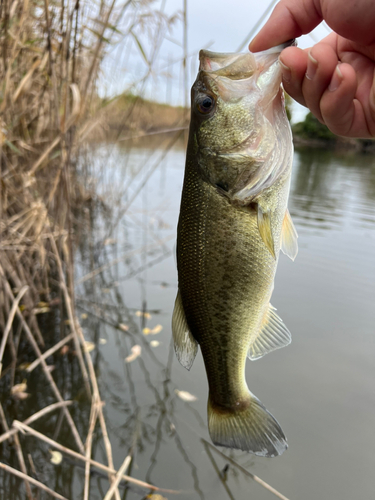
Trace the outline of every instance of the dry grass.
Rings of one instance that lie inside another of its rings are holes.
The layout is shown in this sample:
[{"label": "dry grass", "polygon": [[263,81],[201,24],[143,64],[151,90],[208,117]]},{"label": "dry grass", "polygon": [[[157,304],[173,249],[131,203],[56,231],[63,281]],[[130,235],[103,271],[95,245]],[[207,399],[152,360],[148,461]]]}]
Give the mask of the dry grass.
[{"label": "dry grass", "polygon": [[[97,127],[125,139],[134,132],[147,134],[159,129],[177,129],[160,157],[150,168],[143,181],[119,211],[125,213],[148,179],[186,128],[186,110],[151,103],[140,98],[120,97],[111,104],[98,98],[96,88],[102,62],[112,39],[121,32],[117,29],[128,9],[135,5],[127,33],[144,53],[136,26],[146,26],[153,17],[147,11],[150,0],[127,1],[103,0],[97,3],[80,0],[5,0],[0,3],[0,330],[0,381],[3,391],[0,404],[0,440],[2,485],[12,498],[40,499],[43,491],[50,497],[66,499],[65,489],[58,490],[58,473],[52,480],[48,475],[46,446],[74,460],[84,464],[82,499],[89,500],[92,473],[95,468],[108,477],[107,491],[102,498],[120,500],[120,486],[134,485],[144,491],[177,493],[131,477],[133,455],[139,435],[136,430],[119,471],[114,467],[112,449],[93,361],[75,310],[74,255],[80,232],[80,215],[97,195],[83,184],[78,174],[81,149]],[[154,50],[145,62],[151,75],[153,62],[169,20],[156,12]],[[72,356],[59,362],[53,374],[47,358],[68,348]],[[39,326],[50,311],[58,311],[51,315],[57,323],[46,338],[47,329]],[[88,273],[80,282],[88,281],[119,260],[115,259]],[[36,394],[28,394],[28,382],[35,373],[42,381]],[[180,452],[195,475],[195,466],[188,458],[177,433],[173,435]],[[162,417],[171,426],[165,403],[155,390]],[[74,476],[73,466],[61,482],[68,492]],[[7,488],[14,476],[24,484],[24,488]],[[71,399],[79,399],[71,387],[82,386],[79,403],[74,405]],[[35,403],[22,407],[22,401],[30,397]],[[96,460],[98,448],[103,451],[102,463]],[[140,359],[143,372],[147,374],[147,368]],[[26,367],[19,366],[27,358]]]},{"label": "dry grass", "polygon": [[[98,122],[96,104],[96,85],[103,57],[130,2],[119,5],[113,0],[103,1],[99,3],[61,0],[28,1],[8,0],[0,4],[0,176],[0,330],[3,334],[0,350],[0,375],[8,377],[10,394],[20,400],[28,397],[26,384],[15,385],[21,347],[27,347],[34,362],[32,366],[40,365],[49,391],[57,403],[61,418],[70,429],[76,456],[85,463],[84,499],[89,498],[93,430],[100,429],[108,465],[102,467],[108,474],[110,489],[106,497],[120,499],[118,485],[131,458],[127,457],[125,464],[118,473],[114,468],[110,441],[108,437],[101,399],[91,356],[85,348],[85,340],[74,308],[74,252],[78,222],[74,217],[77,207],[81,209],[94,195],[78,182],[76,168],[81,146]],[[59,388],[46,363],[46,357],[69,342],[73,344],[87,398],[91,401],[91,414],[86,426],[87,437],[85,441]],[[11,426],[10,417],[0,404],[0,425],[4,428],[0,440],[13,442],[17,453],[20,471],[1,463],[1,469],[24,480],[26,497],[33,500],[32,486],[51,492],[46,486],[30,476],[36,473],[31,454],[29,471],[26,464],[18,435],[19,430],[28,432],[26,428]],[[68,326],[61,329],[61,339],[45,354],[44,344],[51,344],[51,339],[45,339],[40,331],[38,318],[57,304],[60,308],[60,321],[67,319]],[[154,490],[159,488],[137,481],[143,488]],[[64,498],[56,492],[55,498]],[[127,482],[134,481],[126,475]]]},{"label": "dry grass", "polygon": [[120,139],[162,131],[169,131],[178,127],[188,127],[190,110],[188,110],[183,107],[176,107],[149,101],[138,96],[128,95],[122,95],[109,103],[103,110],[101,114],[100,133],[98,129],[94,131],[90,138],[97,139],[100,135],[110,140],[113,138]]}]

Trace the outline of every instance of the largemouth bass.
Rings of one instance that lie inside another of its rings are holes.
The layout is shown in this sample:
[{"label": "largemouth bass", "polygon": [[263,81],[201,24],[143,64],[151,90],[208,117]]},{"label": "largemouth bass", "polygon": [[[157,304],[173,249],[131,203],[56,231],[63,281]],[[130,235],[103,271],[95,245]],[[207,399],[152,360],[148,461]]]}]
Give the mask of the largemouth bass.
[{"label": "largemouth bass", "polygon": [[277,421],[248,389],[245,378],[245,366],[247,355],[252,361],[291,342],[290,333],[270,303],[280,249],[294,260],[297,252],[297,235],[287,209],[293,150],[290,126],[285,112],[278,55],[287,44],[256,54],[223,54],[201,50],[199,74],[192,88],[191,120],[184,181],[177,235],[177,260],[179,288],[172,320],[172,328],[176,354],[181,364],[190,370],[200,344],[209,385],[208,410],[208,427],[212,441],[217,445],[245,450],[261,456],[278,456],[287,448],[286,438]]}]

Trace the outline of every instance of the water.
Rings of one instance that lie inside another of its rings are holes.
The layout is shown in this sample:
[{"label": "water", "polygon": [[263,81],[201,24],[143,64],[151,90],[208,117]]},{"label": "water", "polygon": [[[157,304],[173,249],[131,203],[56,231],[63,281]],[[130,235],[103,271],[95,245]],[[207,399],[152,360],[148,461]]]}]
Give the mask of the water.
[{"label": "water", "polygon": [[[374,490],[372,475],[375,467],[375,434],[373,425],[375,410],[375,306],[375,202],[375,161],[373,157],[327,151],[302,150],[295,153],[289,208],[299,235],[299,253],[294,264],[284,255],[280,259],[272,302],[292,333],[292,344],[255,362],[247,362],[246,374],[248,385],[280,422],[289,441],[289,449],[279,458],[265,459],[241,452],[222,450],[238,463],[267,482],[291,500],[341,499],[345,500],[373,498]],[[179,365],[172,348],[170,324],[177,284],[174,248],[185,157],[184,147],[176,143],[162,161],[163,149],[172,138],[166,138],[156,143],[133,147],[103,146],[96,150],[92,183],[96,182],[103,202],[112,207],[112,212],[91,218],[91,231],[83,241],[78,256],[77,301],[86,338],[97,345],[92,354],[97,372],[113,449],[115,466],[119,467],[136,439],[136,451],[130,474],[164,488],[182,490],[179,499],[271,499],[276,497],[232,466],[227,470],[226,490],[214,469],[222,470],[227,462],[213,451],[211,458],[201,438],[210,441],[206,424],[207,383],[200,352],[190,372]],[[83,473],[66,461],[56,468],[57,482],[70,473],[74,478],[69,487],[59,486],[71,498],[81,498]],[[90,500],[102,498],[108,486],[105,479],[93,476]],[[135,343],[142,347],[141,356],[129,364],[124,362]],[[188,391],[199,399],[186,403],[177,396],[176,390]],[[144,498],[141,490],[133,487],[126,496],[128,500]],[[102,445],[97,444],[93,451],[98,460],[105,460]],[[144,328],[152,329],[161,324],[162,330],[155,335],[142,333]],[[87,279],[87,272],[105,265],[95,278]],[[159,346],[151,346],[150,341],[159,341]],[[162,493],[167,498],[174,498],[171,493]]]},{"label": "water", "polygon": [[[375,409],[375,363],[374,255],[375,233],[375,162],[371,156],[308,150],[295,153],[289,208],[299,234],[299,255],[294,263],[281,256],[272,301],[292,333],[293,341],[290,346],[247,365],[247,383],[281,423],[288,438],[289,450],[279,459],[263,459],[239,452],[231,452],[232,457],[291,499],[335,498],[339,499],[370,498],[374,491],[371,477],[375,465],[373,420]],[[170,322],[177,285],[174,240],[182,185],[185,154],[183,148],[175,147],[149,178],[148,173],[154,162],[149,161],[135,179],[126,196],[128,200],[147,181],[119,225],[115,237],[118,241],[117,253],[126,253],[125,244],[132,248],[153,244],[158,239],[172,238],[151,255],[143,253],[127,264],[122,262],[113,270],[111,300],[123,303],[123,311],[118,318],[134,329],[132,341],[138,343],[142,325],[153,329],[158,323],[164,327],[160,334],[141,337],[143,342],[158,340],[160,345],[142,353],[142,357],[127,366],[122,360],[129,353],[130,341],[124,334],[102,325],[100,334],[108,339],[108,343],[100,348],[102,391],[115,435],[124,435],[127,423],[137,410],[143,426],[142,451],[137,453],[134,475],[168,488],[187,490],[180,498],[228,499],[200,439],[209,439],[206,426],[207,385],[202,360],[199,354],[190,372],[181,367],[170,350]],[[106,178],[126,184],[151,153],[147,148],[134,148],[129,159],[118,148],[112,152],[113,166],[106,171]],[[230,468],[228,474],[228,486],[235,499],[248,498],[250,493],[257,499],[272,498],[272,494],[244,477],[242,473]],[[199,398],[196,402],[185,403],[176,396],[174,389],[185,390]],[[145,324],[134,313],[143,309],[157,312]],[[123,459],[126,450],[120,444],[114,448],[117,464]],[[215,455],[220,470],[226,461]],[[131,272],[146,268],[129,279]],[[157,150],[152,153],[156,158],[162,153]]]}]

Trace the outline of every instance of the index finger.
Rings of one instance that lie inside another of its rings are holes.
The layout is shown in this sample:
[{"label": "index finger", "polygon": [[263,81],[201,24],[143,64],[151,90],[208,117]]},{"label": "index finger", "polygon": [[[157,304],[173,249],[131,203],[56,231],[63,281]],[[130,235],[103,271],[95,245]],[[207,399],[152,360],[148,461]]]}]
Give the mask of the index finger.
[{"label": "index finger", "polygon": [[253,40],[251,42],[249,46],[250,51],[255,52],[262,51],[281,44],[288,40],[296,38],[313,30],[323,19],[320,9],[318,9],[316,4],[321,5],[313,0],[281,0],[275,7],[269,19]]}]

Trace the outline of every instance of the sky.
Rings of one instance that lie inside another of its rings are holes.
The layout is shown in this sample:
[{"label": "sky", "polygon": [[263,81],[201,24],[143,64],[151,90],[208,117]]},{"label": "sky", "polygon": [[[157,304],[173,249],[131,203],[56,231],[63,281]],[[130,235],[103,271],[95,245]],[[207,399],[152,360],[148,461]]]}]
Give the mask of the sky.
[{"label": "sky", "polygon": [[[123,31],[126,32],[135,20],[133,31],[136,35],[137,41],[134,36],[127,37],[115,46],[107,58],[103,74],[102,94],[110,95],[129,91],[142,94],[147,98],[175,105],[184,105],[184,75],[182,66],[183,50],[183,24],[182,20],[183,0],[154,0],[149,7],[160,12],[165,16],[179,15],[179,19],[173,25],[170,31],[161,37],[162,42],[155,53],[155,44],[146,32],[142,32],[138,17],[146,12],[139,10],[130,12],[124,19]],[[251,38],[249,35],[272,3],[276,4],[275,0],[265,2],[257,0],[234,0],[223,2],[216,0],[187,0],[187,30],[188,50],[187,79],[189,89],[194,81],[198,67],[198,53],[201,48],[222,52],[237,52],[240,47],[245,51]],[[307,48],[327,35],[330,30],[326,25],[320,25],[311,34],[298,38],[298,45],[302,48]],[[299,121],[305,114],[304,108],[296,104],[293,110],[293,121]],[[152,60],[151,75],[143,80],[150,70],[146,62],[145,55],[148,61]]]}]

